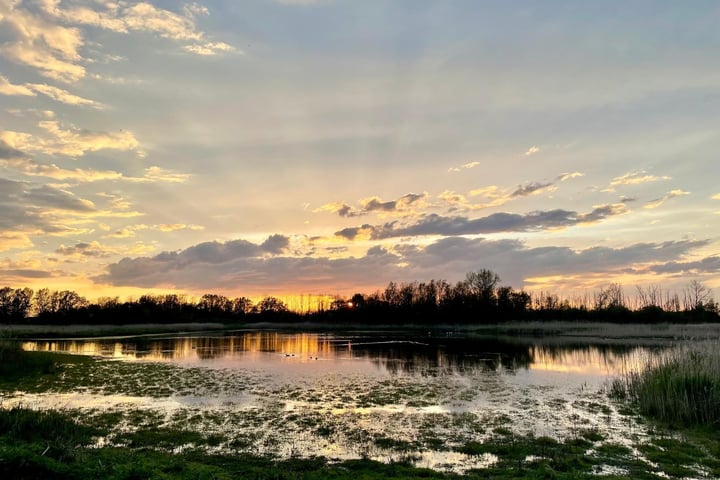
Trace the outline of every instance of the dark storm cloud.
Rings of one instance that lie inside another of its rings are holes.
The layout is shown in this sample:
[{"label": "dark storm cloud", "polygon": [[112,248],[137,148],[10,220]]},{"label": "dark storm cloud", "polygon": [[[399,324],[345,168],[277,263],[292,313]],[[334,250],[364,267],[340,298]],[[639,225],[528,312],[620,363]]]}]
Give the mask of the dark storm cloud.
[{"label": "dark storm cloud", "polygon": [[448,217],[436,214],[430,214],[411,224],[402,226],[395,222],[372,226],[367,224],[357,227],[349,227],[336,232],[335,235],[352,240],[362,233],[367,231],[372,239],[383,239],[395,237],[431,235],[441,235],[446,236],[508,232],[519,232],[538,231],[556,228],[564,228],[583,223],[593,223],[627,212],[626,207],[622,204],[600,206],[585,214],[561,209],[531,212],[526,214],[497,213],[475,219],[459,216]]}]

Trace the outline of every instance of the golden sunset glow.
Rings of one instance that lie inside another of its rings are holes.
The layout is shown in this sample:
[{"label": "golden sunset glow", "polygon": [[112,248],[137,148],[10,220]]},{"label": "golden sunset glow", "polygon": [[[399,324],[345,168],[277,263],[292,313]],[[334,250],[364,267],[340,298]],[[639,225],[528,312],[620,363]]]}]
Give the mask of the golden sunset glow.
[{"label": "golden sunset glow", "polygon": [[[176,293],[194,299],[208,293],[256,299],[275,295],[299,313],[321,309],[336,299],[383,289],[389,283],[443,279],[453,283],[484,267],[496,271],[506,286],[573,296],[619,282],[630,287],[654,284],[678,292],[693,280],[720,287],[717,167],[716,30],[704,22],[715,14],[698,5],[659,6],[651,23],[645,12],[632,6],[620,17],[585,6],[576,11],[549,5],[510,6],[444,5],[438,14],[430,1],[414,7],[368,2],[258,0],[236,7],[217,1],[187,3],[0,0],[0,285],[75,291],[90,299]],[[694,27],[692,36],[676,36],[677,18]]]}]

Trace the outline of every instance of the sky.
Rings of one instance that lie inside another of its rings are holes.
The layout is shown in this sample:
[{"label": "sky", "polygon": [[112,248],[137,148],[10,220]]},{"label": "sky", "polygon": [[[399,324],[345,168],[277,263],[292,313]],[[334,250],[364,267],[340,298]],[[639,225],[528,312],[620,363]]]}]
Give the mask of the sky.
[{"label": "sky", "polygon": [[467,272],[487,268],[497,272],[505,286],[565,293],[593,291],[612,283],[680,289],[692,279],[720,289],[720,5],[715,1],[499,2],[481,1],[211,0],[202,2],[79,0],[0,0],[0,285],[74,290],[90,298],[176,292],[197,295],[210,292],[227,295],[348,294],[381,290],[390,281],[462,280]]}]

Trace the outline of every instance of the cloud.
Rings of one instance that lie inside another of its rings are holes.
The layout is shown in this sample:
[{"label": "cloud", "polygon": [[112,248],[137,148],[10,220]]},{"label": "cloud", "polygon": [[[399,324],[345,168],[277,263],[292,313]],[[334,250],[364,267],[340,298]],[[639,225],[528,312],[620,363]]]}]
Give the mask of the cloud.
[{"label": "cloud", "polygon": [[85,68],[81,65],[82,58],[78,50],[84,43],[80,29],[62,26],[54,24],[24,8],[22,2],[0,2],[0,30],[4,33],[3,40],[0,44],[0,55],[16,63],[36,68],[40,74],[53,79],[65,82],[73,82],[85,77]]},{"label": "cloud", "polygon": [[247,294],[275,291],[307,291],[325,289],[330,282],[338,291],[368,287],[368,278],[375,284],[379,272],[395,271],[394,265],[399,256],[380,248],[372,248],[361,258],[343,258],[278,256],[272,257],[247,255],[248,251],[241,251],[236,255],[225,255],[213,257],[208,261],[189,253],[195,246],[178,253],[167,252],[151,257],[125,258],[108,266],[106,273],[95,278],[96,282],[119,286],[137,286],[141,287],[172,286],[176,288],[201,290],[240,291]]},{"label": "cloud", "polygon": [[15,85],[11,83],[5,76],[0,75],[0,94],[11,96],[34,96],[36,95],[32,88],[30,88],[26,85]]},{"label": "cloud", "polygon": [[463,169],[471,169],[475,167],[480,165],[480,162],[476,161],[464,164],[459,167],[451,167],[447,170],[450,172],[459,172]]},{"label": "cloud", "polygon": [[540,150],[540,148],[536,146],[532,145],[524,154],[526,156],[530,156],[535,154],[539,152]]},{"label": "cloud", "polygon": [[119,33],[127,33],[131,31],[139,31],[155,33],[161,37],[178,41],[191,43],[182,47],[184,50],[202,55],[208,55],[226,52],[235,51],[235,47],[223,42],[208,41],[204,33],[198,30],[195,21],[196,17],[202,15],[209,15],[209,11],[206,7],[196,4],[184,5],[183,10],[183,15],[165,9],[159,8],[147,2],[125,3],[105,3],[106,10],[97,10],[81,7],[61,9],[59,0],[45,0],[44,5],[46,12],[65,22],[93,26]]},{"label": "cloud", "polygon": [[483,196],[489,199],[489,202],[474,204],[468,202],[462,197],[455,196],[449,191],[450,195],[446,195],[441,200],[451,203],[454,208],[450,211],[461,210],[475,210],[500,206],[516,198],[548,192],[556,191],[556,183],[579,177],[585,175],[579,172],[573,172],[571,173],[564,173],[558,176],[553,181],[534,181],[519,185],[513,190],[502,189],[494,185],[472,190],[469,192],[470,196]]},{"label": "cloud", "polygon": [[183,47],[184,50],[193,53],[200,55],[209,56],[216,55],[225,52],[232,52],[236,51],[236,48],[226,43],[222,42],[208,42],[201,44],[187,45]]},{"label": "cloud", "polygon": [[37,125],[49,135],[43,138],[23,132],[8,131],[0,131],[0,139],[13,148],[27,152],[38,152],[50,155],[82,156],[89,152],[110,149],[125,151],[135,151],[142,156],[142,152],[139,148],[139,142],[131,132],[123,130],[116,132],[107,132],[79,129],[72,126],[65,128],[57,120],[42,120]]},{"label": "cloud", "polygon": [[527,196],[533,194],[537,194],[547,190],[555,184],[552,182],[533,182],[523,185],[519,185],[515,191],[510,194],[511,197],[520,197]]},{"label": "cloud", "polygon": [[555,178],[559,181],[563,182],[567,180],[584,176],[584,173],[578,172],[572,172],[568,173],[564,173]]},{"label": "cloud", "polygon": [[25,84],[32,90],[43,94],[59,102],[70,105],[76,105],[91,106],[96,108],[100,108],[103,106],[99,103],[73,94],[60,88],[46,84]]},{"label": "cloud", "polygon": [[644,207],[646,209],[654,209],[666,202],[666,201],[676,197],[688,195],[691,193],[689,192],[677,189],[669,192],[665,195],[663,197],[652,200],[647,203]]},{"label": "cloud", "polygon": [[428,215],[413,224],[399,226],[397,222],[393,222],[375,226],[367,225],[342,229],[334,234],[352,241],[362,234],[369,234],[370,238],[378,240],[396,237],[438,235],[446,236],[511,232],[524,232],[566,228],[571,226],[598,222],[628,212],[627,208],[623,203],[616,204],[596,206],[592,211],[584,214],[572,211],[558,209],[554,210],[532,212],[525,214],[497,213],[484,217],[473,219],[459,216],[449,217],[433,214]]},{"label": "cloud", "polygon": [[306,6],[317,5],[323,3],[325,3],[329,0],[273,0],[277,3],[285,5],[300,6]]},{"label": "cloud", "polygon": [[264,251],[276,255],[281,253],[287,249],[289,245],[289,237],[279,234],[275,234],[267,238],[259,247]]},{"label": "cloud", "polygon": [[328,212],[333,213],[337,213],[340,217],[356,216],[353,207],[344,202],[331,202],[323,205],[313,210],[313,213]]},{"label": "cloud", "polygon": [[454,192],[455,191],[446,190],[438,195],[438,199],[445,204],[450,205],[450,211],[460,210],[468,207],[470,203],[464,195]]},{"label": "cloud", "polygon": [[471,190],[469,193],[472,196],[483,196],[489,198],[500,198],[508,196],[497,186],[491,185],[493,186],[489,186]]},{"label": "cloud", "polygon": [[144,177],[126,177],[126,180],[137,182],[156,182],[179,183],[184,183],[190,178],[191,174],[179,173],[156,166],[152,166],[145,169]]},{"label": "cloud", "polygon": [[96,241],[91,242],[82,242],[69,246],[62,245],[54,251],[56,253],[65,256],[74,256],[89,257],[102,258],[110,256],[112,250],[101,245]]},{"label": "cloud", "polygon": [[0,138],[0,159],[5,160],[12,160],[19,159],[24,157],[24,153],[12,147],[6,143]]},{"label": "cloud", "polygon": [[83,64],[89,61],[79,53],[85,43],[82,31],[73,25],[88,26],[123,34],[135,31],[152,33],[164,38],[183,43],[185,51],[203,55],[234,51],[234,47],[226,43],[209,40],[196,26],[196,16],[209,14],[207,8],[195,4],[185,7],[182,14],[159,8],[147,2],[95,2],[92,7],[63,5],[60,0],[41,0],[40,5],[42,13],[26,7],[26,3],[17,1],[0,2],[0,31],[4,33],[0,48],[0,55],[16,63],[35,68],[43,76],[67,83],[75,82],[86,76],[86,70]]},{"label": "cloud", "polygon": [[336,202],[325,204],[312,211],[315,213],[322,212],[328,212],[335,213],[342,217],[357,217],[366,215],[375,212],[382,214],[406,214],[411,212],[413,206],[422,205],[424,200],[428,197],[427,193],[418,194],[410,193],[395,200],[387,201],[383,201],[380,197],[374,196],[360,200],[360,208],[355,208],[344,202]]},{"label": "cloud", "polygon": [[91,182],[103,180],[114,180],[123,178],[121,173],[113,171],[104,171],[89,169],[63,169],[54,164],[47,165],[37,163],[31,160],[24,158],[18,158],[7,160],[3,160],[0,154],[0,165],[6,168],[10,168],[29,176],[37,176],[51,178],[58,180],[70,180],[80,182]]},{"label": "cloud", "polygon": [[[107,274],[98,277],[97,281],[119,285],[126,285],[134,283],[140,286],[149,286],[154,282],[167,283],[167,279],[162,277],[169,273],[173,272],[178,275],[177,285],[188,286],[186,282],[192,282],[191,278],[183,278],[186,273],[201,270],[221,270],[220,266],[243,263],[249,260],[264,262],[271,262],[273,257],[285,251],[289,242],[289,237],[277,234],[269,237],[262,243],[258,244],[241,239],[221,243],[216,241],[201,243],[187,248],[178,252],[163,252],[153,257],[125,258],[116,263],[109,265]],[[152,272],[156,268],[164,269],[162,272]],[[209,284],[214,284],[213,280],[209,279]]]},{"label": "cloud", "polygon": [[15,249],[26,249],[32,247],[33,245],[32,241],[31,241],[27,232],[19,231],[0,231],[0,252]]},{"label": "cloud", "polygon": [[156,225],[156,228],[163,232],[171,232],[181,230],[195,230],[193,231],[203,230],[204,228],[203,226],[192,224],[182,224],[177,223],[175,224],[162,224]]},{"label": "cloud", "polygon": [[56,101],[70,105],[79,105],[92,106],[96,108],[102,108],[101,104],[92,100],[88,99],[72,94],[66,90],[46,84],[38,84],[28,83],[21,85],[12,84],[6,77],[0,75],[0,94],[11,96],[36,96],[36,93],[41,93]]},{"label": "cloud", "polygon": [[325,204],[313,210],[314,213],[323,212],[335,213],[342,217],[350,218],[363,216],[376,211],[381,216],[403,216],[418,215],[421,209],[429,209],[446,208],[448,213],[462,211],[471,211],[501,206],[514,199],[522,197],[555,191],[557,183],[584,175],[580,172],[562,173],[551,181],[535,181],[519,185],[514,189],[507,189],[492,185],[470,190],[468,195],[472,197],[483,197],[488,201],[478,202],[472,202],[464,195],[450,190],[446,190],[438,194],[434,202],[427,192],[420,194],[409,193],[396,200],[384,201],[379,197],[375,196],[360,200],[360,207],[356,208],[345,202],[334,202]]},{"label": "cloud", "polygon": [[[26,285],[34,280],[55,277],[57,272],[35,268],[30,265],[25,265],[24,262],[13,262],[6,259],[0,262],[0,284],[7,285],[7,284]],[[2,251],[2,238],[0,235],[0,251]]]},{"label": "cloud", "polygon": [[661,176],[649,175],[642,171],[640,172],[630,172],[622,176],[613,178],[610,184],[611,186],[626,185],[633,185],[645,183],[669,180],[672,178],[668,176]]},{"label": "cloud", "polygon": [[154,287],[172,287],[203,291],[211,289],[249,293],[275,291],[310,291],[334,285],[338,292],[379,287],[390,281],[404,281],[438,279],[460,280],[467,272],[487,267],[499,273],[504,282],[520,288],[530,278],[540,275],[567,275],[624,272],[630,265],[642,268],[674,261],[693,250],[707,245],[708,241],[687,241],[656,243],[640,243],[618,248],[598,246],[584,249],[574,249],[564,246],[530,247],[518,240],[502,240],[492,241],[480,238],[449,237],[434,242],[425,247],[402,244],[390,249],[375,245],[359,257],[311,257],[286,254],[271,256],[264,255],[259,245],[241,240],[220,244],[213,242],[200,244],[178,252],[166,252],[150,257],[125,258],[108,266],[105,273],[95,278],[96,282],[119,286]]},{"label": "cloud", "polygon": [[142,177],[125,176],[120,172],[109,170],[100,170],[76,168],[72,169],[66,169],[53,164],[42,164],[26,158],[24,153],[10,146],[0,138],[0,167],[11,169],[28,176],[51,178],[57,180],[70,180],[83,183],[110,180],[118,180],[139,183],[152,183],[156,182],[177,183],[184,183],[190,178],[191,174],[178,173],[156,166],[146,168]]},{"label": "cloud", "polygon": [[27,248],[32,246],[31,237],[35,235],[48,235],[52,236],[77,235],[90,232],[85,228],[75,228],[76,218],[102,214],[91,201],[78,197],[70,192],[47,185],[39,185],[0,178],[0,233],[0,250],[7,250],[13,248]]},{"label": "cloud", "polygon": [[716,200],[720,200],[720,193],[716,194],[711,197],[711,199]]},{"label": "cloud", "polygon": [[697,261],[681,262],[674,261],[651,267],[652,272],[664,274],[716,274],[720,273],[720,256],[710,256]]},{"label": "cloud", "polygon": [[[154,230],[166,233],[184,230],[199,231],[204,229],[204,227],[199,225],[191,224],[175,223],[177,224],[153,224],[155,225],[141,224],[129,225],[113,232],[107,235],[107,237],[118,238],[127,238],[134,237],[138,231]],[[126,208],[123,204],[123,208]]]},{"label": "cloud", "polygon": [[[94,204],[88,200],[84,200],[67,191],[51,187],[46,185],[34,186],[25,182],[21,182],[0,178],[0,205],[9,209],[14,205],[20,205],[27,209],[35,209],[46,208],[80,212],[90,212],[95,210]],[[3,215],[0,219],[0,224],[9,217],[9,215]]]}]

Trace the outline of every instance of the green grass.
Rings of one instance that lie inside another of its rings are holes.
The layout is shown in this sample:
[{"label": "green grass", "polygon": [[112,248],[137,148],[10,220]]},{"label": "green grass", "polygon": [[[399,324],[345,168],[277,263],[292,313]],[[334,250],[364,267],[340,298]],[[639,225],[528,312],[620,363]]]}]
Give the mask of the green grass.
[{"label": "green grass", "polygon": [[609,392],[614,397],[627,399],[638,408],[640,413],[648,417],[662,422],[676,425],[693,426],[712,425],[720,429],[720,349],[712,344],[690,350],[676,350],[638,372],[631,372],[613,382]]},{"label": "green grass", "polygon": [[0,342],[0,390],[10,391],[14,390],[37,391],[39,387],[49,381],[53,382],[60,378],[60,374],[65,372],[68,365],[90,364],[94,360],[88,357],[50,352],[35,352],[22,350],[18,341],[3,338]]},{"label": "green grass", "polygon": [[[136,432],[117,436],[115,444],[102,447],[93,446],[96,440],[108,436],[113,423],[120,419],[114,413],[79,417],[73,412],[37,411],[17,408],[0,411],[0,478],[27,479],[54,478],[72,479],[101,478],[124,480],[145,478],[212,479],[246,478],[263,479],[351,479],[356,480],[381,478],[486,479],[594,479],[596,470],[602,465],[616,467],[632,478],[657,479],[660,472],[671,478],[697,476],[695,465],[699,465],[714,479],[720,474],[720,439],[711,431],[692,430],[681,440],[661,435],[638,447],[644,456],[659,466],[655,469],[638,459],[627,446],[609,443],[594,447],[590,441],[580,437],[559,441],[552,438],[515,435],[496,435],[482,442],[470,442],[457,449],[469,455],[493,454],[498,461],[488,467],[469,471],[463,476],[416,467],[402,455],[399,461],[383,463],[365,459],[333,463],[323,458],[294,458],[283,460],[244,453],[228,454],[210,454],[206,447],[216,444],[215,436],[163,427],[152,422]],[[381,437],[375,441],[389,448],[399,447],[394,440]],[[602,476],[606,480],[624,476]]]},{"label": "green grass", "polygon": [[53,373],[57,370],[56,358],[52,353],[44,352],[26,352],[21,349],[19,342],[3,338],[0,342],[0,383],[8,383],[24,377]]}]

